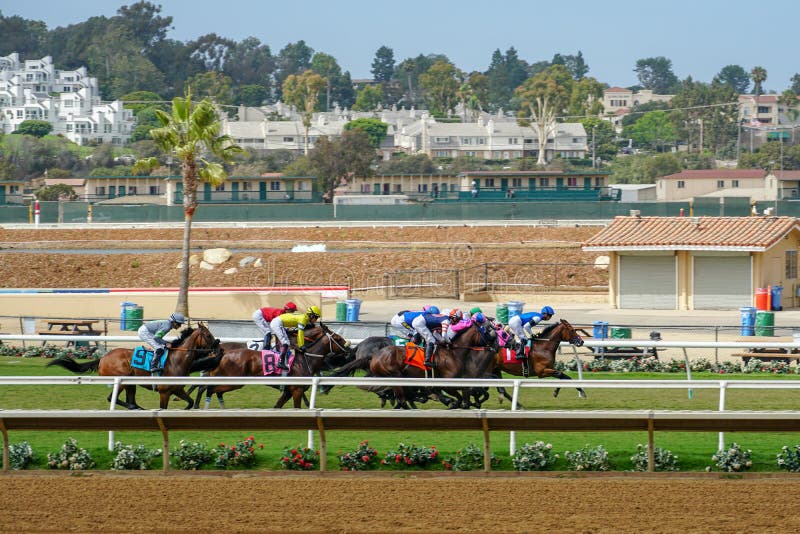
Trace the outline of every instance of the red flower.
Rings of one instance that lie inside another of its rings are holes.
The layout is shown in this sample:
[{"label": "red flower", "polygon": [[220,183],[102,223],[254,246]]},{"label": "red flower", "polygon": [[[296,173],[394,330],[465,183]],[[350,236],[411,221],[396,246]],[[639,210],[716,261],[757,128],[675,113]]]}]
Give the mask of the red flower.
[{"label": "red flower", "polygon": [[295,449],[293,449],[290,451],[292,455],[296,455],[297,454],[297,450]]},{"label": "red flower", "polygon": [[363,457],[362,455],[362,461],[367,462],[371,461],[370,460],[370,457],[368,455],[364,455]]}]

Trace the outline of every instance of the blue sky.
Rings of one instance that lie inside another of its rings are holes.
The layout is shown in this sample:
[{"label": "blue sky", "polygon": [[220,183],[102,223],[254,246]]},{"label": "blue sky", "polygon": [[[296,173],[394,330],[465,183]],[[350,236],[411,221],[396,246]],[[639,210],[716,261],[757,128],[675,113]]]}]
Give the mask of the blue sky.
[{"label": "blue sky", "polygon": [[[737,0],[685,0],[628,2],[513,0],[490,2],[470,0],[406,0],[399,2],[348,0],[331,1],[307,0],[300,2],[261,0],[152,0],[162,6],[162,14],[174,17],[170,38],[186,41],[213,32],[238,41],[252,35],[269,45],[275,55],[288,43],[304,39],[314,50],[330,54],[355,78],[368,78],[375,52],[383,44],[393,49],[396,61],[423,53],[445,53],[462,71],[487,70],[493,50],[515,47],[522,59],[531,62],[551,59],[554,53],[574,54],[581,50],[590,68],[589,75],[611,85],[627,86],[638,83],[633,69],[637,59],[662,55],[672,60],[675,75],[707,82],[727,64],[737,64],[749,71],[756,64],[764,67],[768,74],[764,89],[780,92],[789,86],[791,76],[800,71],[794,27],[800,15],[800,3],[796,0],[773,0],[767,3]],[[116,0],[4,0],[0,5],[3,15],[42,20],[51,28],[77,23],[95,15],[114,16],[118,7],[135,3]]]}]

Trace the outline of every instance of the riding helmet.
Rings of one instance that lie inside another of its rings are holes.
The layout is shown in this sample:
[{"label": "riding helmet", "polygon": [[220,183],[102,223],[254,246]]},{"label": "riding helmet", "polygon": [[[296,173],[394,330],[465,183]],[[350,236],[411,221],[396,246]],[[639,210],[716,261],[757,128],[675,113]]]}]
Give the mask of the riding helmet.
[{"label": "riding helmet", "polygon": [[440,314],[440,311],[438,307],[434,305],[430,306],[429,306],[426,312],[430,314]]},{"label": "riding helmet", "polygon": [[554,316],[554,311],[552,307],[548,306],[544,306],[541,310],[541,314],[543,315],[547,314],[552,316],[553,314]]},{"label": "riding helmet", "polygon": [[321,311],[319,307],[315,305],[313,305],[309,307],[307,311],[307,315],[311,316],[312,315],[316,317],[321,318]]},{"label": "riding helmet", "polygon": [[170,315],[169,319],[170,321],[178,324],[181,325],[185,322],[185,319],[183,315],[179,312],[174,312],[174,313]]}]

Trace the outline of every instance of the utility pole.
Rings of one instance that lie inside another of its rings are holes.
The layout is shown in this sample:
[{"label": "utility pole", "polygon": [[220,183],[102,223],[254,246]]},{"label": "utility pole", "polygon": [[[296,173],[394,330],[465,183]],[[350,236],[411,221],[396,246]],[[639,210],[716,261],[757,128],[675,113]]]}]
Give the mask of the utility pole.
[{"label": "utility pole", "polygon": [[595,146],[595,133],[596,125],[592,125],[592,168],[595,169],[596,167]]}]

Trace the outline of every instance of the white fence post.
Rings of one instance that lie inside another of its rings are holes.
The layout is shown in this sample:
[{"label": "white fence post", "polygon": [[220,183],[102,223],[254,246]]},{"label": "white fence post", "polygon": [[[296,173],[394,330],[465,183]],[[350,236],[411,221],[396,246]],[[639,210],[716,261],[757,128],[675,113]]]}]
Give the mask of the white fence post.
[{"label": "white fence post", "polygon": [[[725,411],[725,403],[726,397],[727,381],[721,381],[719,387],[719,411],[721,412]],[[725,446],[724,441],[724,432],[719,432],[718,437],[718,450],[723,450]]]},{"label": "white fence post", "polygon": [[[119,389],[121,381],[121,377],[115,377],[114,380],[109,410],[111,411],[115,410],[115,406],[116,406],[119,395]],[[114,442],[115,436],[114,431],[109,431],[108,440],[108,448],[109,452],[114,450]]]},{"label": "white fence post", "polygon": [[[517,411],[518,407],[518,401],[520,385],[520,380],[513,380],[513,389],[511,407],[511,411]],[[511,430],[510,435],[510,440],[509,447],[511,456],[515,455],[516,445],[516,432]]]},{"label": "white fence post", "polygon": [[[311,393],[309,401],[309,410],[316,408],[315,404],[316,398],[319,382],[319,377],[313,377],[311,384]],[[308,434],[307,447],[312,450],[314,449],[314,431],[309,429]]]}]

